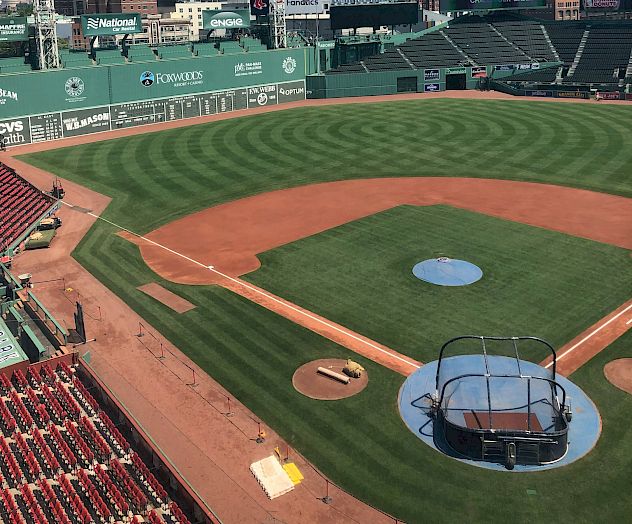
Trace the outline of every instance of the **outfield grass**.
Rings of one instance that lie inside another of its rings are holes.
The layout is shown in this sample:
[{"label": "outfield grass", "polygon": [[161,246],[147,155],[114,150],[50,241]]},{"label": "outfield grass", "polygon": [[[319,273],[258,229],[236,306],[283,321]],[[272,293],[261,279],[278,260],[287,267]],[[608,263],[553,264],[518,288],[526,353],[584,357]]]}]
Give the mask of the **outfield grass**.
[{"label": "outfield grass", "polygon": [[[305,398],[293,390],[290,380],[296,366],[318,357],[348,357],[350,352],[228,291],[212,287],[177,285],[163,281],[145,266],[136,247],[117,236],[111,226],[98,221],[73,254],[91,272],[285,438],[338,484],[362,499],[409,522],[489,521],[540,522],[625,521],[632,510],[632,499],[620,491],[628,488],[632,479],[632,397],[607,384],[600,369],[611,357],[632,356],[632,335],[627,335],[573,376],[600,407],[605,431],[593,454],[569,467],[535,474],[515,474],[483,470],[458,463],[424,446],[401,422],[394,406],[403,377],[359,357],[371,376],[368,388],[355,397],[335,402],[321,402]],[[255,193],[312,182],[371,176],[470,176],[540,181],[586,188],[632,196],[629,172],[632,164],[632,109],[625,107],[509,102],[435,100],[292,110],[29,155],[24,160],[114,197],[104,216],[142,233],[195,210]],[[198,306],[181,316],[135,289],[154,280]]]},{"label": "outfield grass", "polygon": [[23,156],[24,160],[71,180],[77,181],[114,199],[104,216],[142,233],[190,212],[255,193],[308,183],[355,178],[394,176],[457,176],[511,179],[558,184],[632,196],[630,169],[632,162],[632,107],[511,101],[423,100],[373,104],[294,109],[37,153]]},{"label": "outfield grass", "polygon": [[[551,231],[446,206],[417,207],[401,206],[329,230],[259,255],[262,268],[244,277],[249,281],[405,354],[423,361],[435,360],[440,345],[451,337],[467,334],[540,336],[558,348],[627,300],[631,293],[632,267],[627,250]],[[435,257],[440,253],[475,263],[485,272],[481,281],[465,287],[443,287],[421,282],[411,272],[416,262]],[[538,362],[546,355],[530,347],[522,355],[528,359]]]}]

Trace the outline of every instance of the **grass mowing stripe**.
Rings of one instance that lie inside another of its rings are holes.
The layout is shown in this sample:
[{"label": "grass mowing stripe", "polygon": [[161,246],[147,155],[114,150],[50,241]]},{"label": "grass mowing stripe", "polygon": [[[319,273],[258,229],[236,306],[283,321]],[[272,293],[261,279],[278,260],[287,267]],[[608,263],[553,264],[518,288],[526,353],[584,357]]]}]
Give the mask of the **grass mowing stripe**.
[{"label": "grass mowing stripe", "polygon": [[[264,191],[314,182],[372,176],[448,176],[497,177],[562,184],[632,195],[626,164],[632,163],[631,109],[623,107],[476,101],[426,100],[410,102],[298,109],[197,126],[31,155],[28,160],[115,198],[105,216],[142,233],[200,208]],[[632,406],[628,395],[607,390],[598,357],[579,371],[595,370],[581,383],[598,404],[604,420],[604,439],[589,457],[564,469],[535,475],[505,475],[463,466],[423,446],[402,424],[393,406],[403,377],[356,356],[369,372],[369,385],[360,395],[338,402],[324,403],[305,398],[293,390],[288,378],[298,365],[323,355],[346,359],[350,352],[272,313],[226,291],[209,287],[188,287],[162,281],[145,266],[136,247],[115,236],[110,227],[98,222],[74,253],[77,259],[172,341],[338,483],[360,497],[409,522],[463,519],[528,521],[580,519],[598,508],[603,519],[623,520],[631,508],[617,493],[618,484],[627,482],[632,466],[632,435],[625,423]],[[519,300],[527,314],[510,326],[528,330],[542,324],[559,344],[583,322],[599,318],[602,309],[626,290],[615,281],[626,276],[629,259],[607,248],[588,252],[581,244],[555,244],[570,257],[555,253],[543,257],[551,266],[545,273],[571,272],[578,286],[564,286],[543,275],[540,289],[558,294],[542,305],[539,292],[529,295],[529,281],[523,277],[518,283],[524,292],[518,299],[503,285],[502,266],[530,257],[529,252],[540,244],[530,235],[517,235],[513,250],[469,249],[462,235],[474,236],[493,247],[497,235],[470,220],[467,227],[436,238],[442,250],[457,246],[474,259],[482,252],[498,300],[481,299],[477,314],[493,311],[497,319],[474,322],[461,309],[475,297],[469,292],[439,310],[438,322],[457,331],[503,326],[513,316],[497,301]],[[415,255],[402,253],[412,244],[392,237],[386,224],[374,219],[360,254],[393,259],[385,269],[400,286],[409,282],[409,271],[397,275],[397,267],[414,264],[423,246],[413,243]],[[418,326],[396,334],[392,309],[374,313],[375,327],[355,317],[360,333],[372,329],[405,346],[420,345]],[[135,289],[138,284],[155,281],[196,304],[197,309],[179,316]],[[369,308],[371,302],[350,300],[358,291],[346,282],[334,306],[354,322],[344,308]],[[403,300],[391,289],[379,297],[398,304],[397,313],[416,320],[420,313],[415,300]],[[343,262],[345,242],[334,232],[328,232],[322,256]],[[605,170],[589,160],[590,169],[556,160],[586,153],[584,161],[606,150]],[[298,295],[309,293],[315,306],[319,305],[318,285],[291,273]],[[300,257],[303,247],[287,246],[287,261],[270,261],[269,269],[282,272],[285,264]],[[404,237],[414,237],[419,228],[413,216],[400,220]],[[591,282],[606,274],[616,282],[596,291]],[[363,226],[355,223],[348,231],[356,241],[363,241]],[[336,279],[335,268],[327,268],[322,278]],[[576,131],[578,124],[593,128],[593,134]],[[537,261],[524,265],[524,272],[537,270]],[[536,487],[537,505],[525,492]],[[371,271],[363,270],[364,280],[373,284]],[[340,263],[341,271],[352,273],[353,267]],[[273,389],[261,385],[274,380]],[[573,307],[559,308],[573,300]]]}]

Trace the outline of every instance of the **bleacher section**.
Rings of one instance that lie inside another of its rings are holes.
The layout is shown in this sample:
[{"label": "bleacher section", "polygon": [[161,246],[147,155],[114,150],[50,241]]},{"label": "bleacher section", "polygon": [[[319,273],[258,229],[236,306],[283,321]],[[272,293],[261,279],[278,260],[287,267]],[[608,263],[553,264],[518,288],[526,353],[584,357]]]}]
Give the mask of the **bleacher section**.
[{"label": "bleacher section", "polygon": [[66,68],[85,67],[89,66],[93,64],[88,53],[84,51],[71,51],[67,49],[60,49],[59,54],[62,67]]},{"label": "bleacher section", "polygon": [[125,63],[125,59],[121,54],[120,50],[116,49],[106,49],[100,50],[99,48],[96,52],[97,64],[101,65],[120,64]]},{"label": "bleacher section", "polygon": [[[448,37],[477,65],[514,64],[532,63],[532,61],[525,53],[519,50],[506,40],[489,24],[481,17],[467,17],[474,19],[471,23],[458,23],[452,24],[442,32]],[[543,34],[540,40],[544,40]]]},{"label": "bleacher section", "polygon": [[502,35],[519,48],[534,61],[539,62],[554,62],[559,61],[556,51],[546,38],[545,30],[542,24],[536,21],[530,20],[517,21],[517,20],[493,22],[493,25]]},{"label": "bleacher section", "polygon": [[581,23],[572,23],[562,22],[560,23],[550,23],[545,25],[546,31],[558,54],[561,60],[567,67],[571,65],[575,57],[585,29],[585,24]]},{"label": "bleacher section", "polygon": [[632,26],[618,26],[615,31],[613,27],[605,26],[588,27],[589,31],[585,46],[576,67],[572,74],[563,79],[563,83],[585,83],[589,84],[608,83],[618,83],[620,79],[624,79],[626,70],[632,50]]},{"label": "bleacher section", "polygon": [[45,362],[39,371],[32,365],[25,373],[17,369],[10,379],[4,372],[0,374],[0,521],[9,524],[35,524],[106,523],[112,522],[168,524],[189,523],[188,519],[113,423],[72,369],[61,361],[55,370]]},{"label": "bleacher section", "polygon": [[190,44],[185,45],[178,45],[162,46],[158,47],[156,51],[159,58],[162,59],[189,58],[193,56],[192,52],[192,48]]},{"label": "bleacher section", "polygon": [[14,170],[5,165],[0,163],[0,252],[4,252],[40,218],[54,205],[55,201],[52,197],[46,195],[16,174]]},{"label": "bleacher section", "polygon": [[411,40],[401,45],[400,48],[402,51],[417,68],[449,67],[462,65],[468,61],[442,34],[435,32],[427,35],[423,38]]},{"label": "bleacher section", "polygon": [[129,46],[128,53],[128,60],[132,62],[143,62],[152,61],[156,59],[156,55],[153,50],[149,47],[145,45],[133,45]]},{"label": "bleacher section", "polygon": [[214,43],[208,42],[196,42],[193,47],[193,51],[194,55],[199,56],[215,56],[219,54],[219,52]]},{"label": "bleacher section", "polygon": [[342,65],[326,74],[347,73],[365,73],[389,70],[402,70],[466,66],[509,65],[562,62],[561,68],[549,67],[513,75],[506,81],[551,84],[575,84],[579,85],[602,84],[621,85],[632,82],[632,23],[625,21],[616,22],[608,21],[602,22],[590,21],[560,22],[540,21],[508,13],[494,13],[484,16],[477,15],[460,17],[438,30],[426,33],[417,38],[407,41],[380,54],[368,57],[359,62]]}]

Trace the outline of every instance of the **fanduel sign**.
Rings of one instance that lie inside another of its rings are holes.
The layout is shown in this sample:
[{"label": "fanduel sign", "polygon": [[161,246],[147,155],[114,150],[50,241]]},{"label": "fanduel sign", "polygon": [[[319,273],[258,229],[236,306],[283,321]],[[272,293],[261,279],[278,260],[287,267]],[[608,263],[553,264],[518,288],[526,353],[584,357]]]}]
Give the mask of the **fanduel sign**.
[{"label": "fanduel sign", "polygon": [[202,12],[203,18],[203,29],[207,29],[211,30],[218,29],[237,29],[250,27],[250,11],[246,9],[237,9],[239,10],[223,11],[213,11],[207,10]]},{"label": "fanduel sign", "polygon": [[128,14],[118,13],[116,14],[98,14],[82,15],[81,19],[83,32],[84,36],[93,36],[140,33],[142,30],[141,16],[137,13],[130,13]]},{"label": "fanduel sign", "polygon": [[285,11],[287,15],[302,14],[320,14],[324,13],[324,0],[286,0],[286,6]]}]

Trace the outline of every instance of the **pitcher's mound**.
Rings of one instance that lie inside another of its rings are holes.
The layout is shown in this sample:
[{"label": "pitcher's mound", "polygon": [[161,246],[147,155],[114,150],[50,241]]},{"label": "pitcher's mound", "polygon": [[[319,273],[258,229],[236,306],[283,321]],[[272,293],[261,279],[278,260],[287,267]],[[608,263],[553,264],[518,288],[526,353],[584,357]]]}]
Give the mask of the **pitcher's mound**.
[{"label": "pitcher's mound", "polygon": [[364,389],[368,383],[368,376],[366,371],[363,372],[360,378],[350,378],[349,384],[344,384],[336,380],[317,372],[318,367],[322,367],[344,375],[343,370],[347,360],[339,359],[319,359],[307,363],[297,369],[292,378],[292,382],[295,389],[304,395],[317,400],[336,400],[346,398],[355,395]]},{"label": "pitcher's mound", "polygon": [[632,395],[632,358],[623,358],[621,359],[614,360],[604,365],[604,373],[609,382],[620,389]]}]

